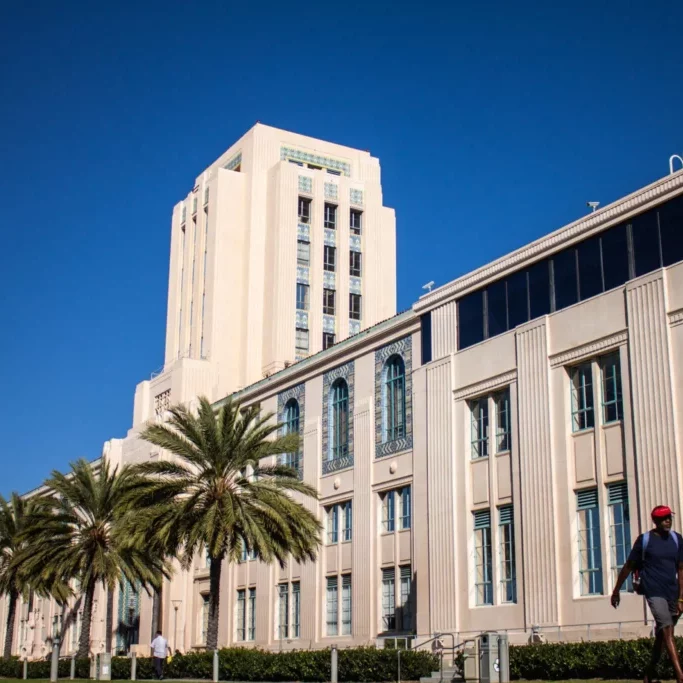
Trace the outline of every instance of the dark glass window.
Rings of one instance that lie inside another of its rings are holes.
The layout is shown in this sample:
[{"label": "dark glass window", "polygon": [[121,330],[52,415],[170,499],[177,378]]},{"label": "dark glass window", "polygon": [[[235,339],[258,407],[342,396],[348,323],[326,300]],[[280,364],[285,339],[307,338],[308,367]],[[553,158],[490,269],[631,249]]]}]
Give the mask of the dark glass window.
[{"label": "dark glass window", "polygon": [[628,245],[626,225],[622,224],[609,229],[601,234],[602,254],[603,271],[605,291],[621,286],[629,279],[628,250]]},{"label": "dark glass window", "polygon": [[633,256],[635,265],[635,276],[637,277],[657,269],[661,266],[660,247],[658,235],[658,228],[657,213],[653,210],[635,217],[631,223]]},{"label": "dark glass window", "polygon": [[506,284],[505,280],[501,280],[488,286],[486,290],[487,294],[487,336],[492,337],[507,331],[507,305]]},{"label": "dark glass window", "polygon": [[431,312],[421,315],[421,361],[423,365],[432,361],[431,324]]},{"label": "dark glass window", "polygon": [[683,259],[683,194],[671,200],[659,208],[659,223],[662,247],[663,265],[668,266]]},{"label": "dark glass window", "polygon": [[513,274],[507,278],[508,327],[509,329],[513,329],[519,325],[529,320],[527,277],[527,271],[520,271]]},{"label": "dark glass window", "polygon": [[556,254],[553,259],[555,306],[555,310],[559,310],[578,302],[578,290],[576,262],[576,249],[572,247]]},{"label": "dark glass window", "polygon": [[458,311],[458,334],[459,348],[464,349],[483,340],[484,336],[483,290],[479,290],[468,295],[459,300],[457,305]]},{"label": "dark glass window", "polygon": [[595,236],[584,241],[577,245],[579,276],[579,291],[581,300],[587,299],[601,293],[603,289],[602,270],[600,248],[600,240],[599,236]]},{"label": "dark glass window", "polygon": [[535,264],[528,269],[529,302],[530,314],[530,319],[538,318],[551,312],[551,293],[549,261],[545,260]]}]

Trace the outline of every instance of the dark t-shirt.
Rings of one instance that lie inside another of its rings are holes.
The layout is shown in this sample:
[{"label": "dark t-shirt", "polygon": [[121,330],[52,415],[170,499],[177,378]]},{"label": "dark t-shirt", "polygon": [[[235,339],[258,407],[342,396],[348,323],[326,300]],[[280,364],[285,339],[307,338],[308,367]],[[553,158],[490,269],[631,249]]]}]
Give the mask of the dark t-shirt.
[{"label": "dark t-shirt", "polygon": [[675,541],[672,537],[673,531],[665,538],[651,531],[645,553],[644,562],[642,552],[643,534],[637,538],[628,559],[640,570],[643,589],[643,594],[647,597],[663,597],[669,600],[676,600],[678,596],[678,584],[677,573],[679,563],[683,563],[683,538],[678,534],[678,549]]}]

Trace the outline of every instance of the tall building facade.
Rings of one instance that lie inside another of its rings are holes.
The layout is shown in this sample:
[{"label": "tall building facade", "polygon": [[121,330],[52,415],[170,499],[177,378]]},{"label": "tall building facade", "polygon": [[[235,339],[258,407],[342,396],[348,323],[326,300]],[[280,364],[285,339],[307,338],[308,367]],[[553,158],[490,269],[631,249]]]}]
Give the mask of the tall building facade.
[{"label": "tall building facade", "polygon": [[[626,588],[619,613],[608,604],[612,583],[636,535],[649,527],[649,509],[662,501],[679,510],[683,498],[681,457],[683,400],[683,172],[678,172],[443,286],[417,300],[412,309],[371,326],[321,352],[298,361],[234,392],[245,404],[255,404],[301,434],[301,477],[319,491],[319,501],[305,500],[325,527],[318,561],[279,569],[246,555],[222,572],[219,644],[283,649],[422,641],[437,632],[455,633],[459,639],[484,630],[507,630],[513,643],[537,637],[550,641],[646,635],[642,600]],[[204,646],[208,613],[209,571],[202,556],[188,572],[179,570],[164,587],[161,603],[162,624],[172,647],[185,652]],[[130,624],[139,649],[145,653],[152,624],[152,600],[125,587],[117,595],[119,623]],[[16,652],[31,642],[33,656],[43,651],[36,625],[55,614],[55,605],[23,605],[17,616]],[[104,648],[104,596],[100,596],[93,634],[93,652]],[[279,171],[295,173],[297,201],[301,166],[284,162]],[[108,457],[131,462],[125,450],[113,443]],[[78,632],[78,607],[72,606],[76,616],[65,640]],[[169,317],[169,330],[185,318],[179,314]],[[181,306],[169,293],[169,310]],[[325,205],[325,187],[317,204]]]}]

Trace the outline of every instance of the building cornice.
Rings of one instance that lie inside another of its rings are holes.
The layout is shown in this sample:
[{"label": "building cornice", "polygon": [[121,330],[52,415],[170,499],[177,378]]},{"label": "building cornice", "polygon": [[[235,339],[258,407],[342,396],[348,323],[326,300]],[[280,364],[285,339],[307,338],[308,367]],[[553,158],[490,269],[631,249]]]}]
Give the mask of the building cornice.
[{"label": "building cornice", "polygon": [[453,397],[455,401],[472,398],[504,387],[517,380],[517,370],[512,370],[480,382],[458,389],[453,392]]},{"label": "building cornice", "polygon": [[662,201],[670,194],[675,193],[683,188],[683,171],[678,171],[601,209],[476,270],[461,277],[420,298],[413,306],[416,313],[421,314],[455,297],[460,296],[468,290],[489,280],[500,277],[519,268],[523,264],[535,261],[563,248],[573,241],[578,241],[586,237],[626,218],[630,215]]},{"label": "building cornice", "polygon": [[680,325],[683,325],[683,309],[679,309],[668,314],[669,321],[669,325],[672,327]]},{"label": "building cornice", "polygon": [[614,349],[626,343],[628,339],[628,332],[624,330],[607,337],[549,356],[549,360],[551,368],[556,368],[579,361],[605,351]]}]

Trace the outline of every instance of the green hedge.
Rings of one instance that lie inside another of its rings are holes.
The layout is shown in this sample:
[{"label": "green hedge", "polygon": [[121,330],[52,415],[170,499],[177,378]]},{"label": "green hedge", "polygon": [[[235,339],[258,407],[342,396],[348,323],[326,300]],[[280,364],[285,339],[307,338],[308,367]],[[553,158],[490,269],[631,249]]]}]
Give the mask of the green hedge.
[{"label": "green hedge", "polygon": [[[275,652],[244,648],[230,648],[219,650],[219,679],[226,681],[290,681],[313,682],[330,681],[330,650],[306,650]],[[338,674],[340,683],[352,681],[357,682],[380,683],[397,680],[397,650],[367,647],[339,649]],[[213,655],[209,651],[175,656],[165,667],[166,678],[191,679],[212,679]],[[439,660],[430,653],[423,651],[401,651],[401,679],[416,681],[438,669]],[[125,680],[130,678],[131,659],[122,657],[112,657],[112,680]],[[6,660],[0,659],[0,677],[22,678],[22,663],[16,658]],[[29,662],[27,677],[49,679],[50,661]],[[152,679],[153,667],[152,659],[138,657],[136,675],[139,680]],[[89,660],[77,660],[77,678],[89,678]],[[69,678],[70,659],[61,659],[59,666],[59,678]]]},{"label": "green hedge", "polygon": [[[653,639],[638,639],[634,640],[528,645],[524,646],[511,646],[510,651],[510,674],[512,679],[544,680],[593,679],[597,678],[610,679],[642,679],[652,651]],[[665,651],[661,659],[657,678],[672,680],[674,675]],[[683,639],[676,638],[678,651],[683,653]]]}]

